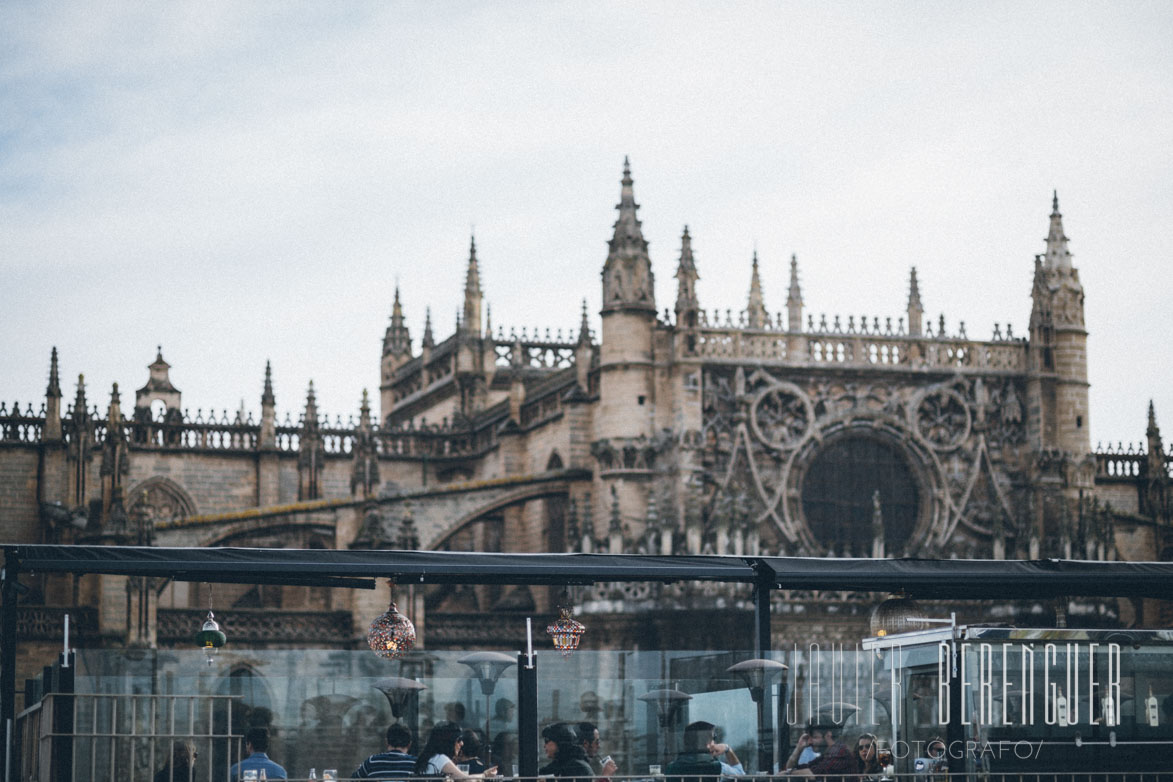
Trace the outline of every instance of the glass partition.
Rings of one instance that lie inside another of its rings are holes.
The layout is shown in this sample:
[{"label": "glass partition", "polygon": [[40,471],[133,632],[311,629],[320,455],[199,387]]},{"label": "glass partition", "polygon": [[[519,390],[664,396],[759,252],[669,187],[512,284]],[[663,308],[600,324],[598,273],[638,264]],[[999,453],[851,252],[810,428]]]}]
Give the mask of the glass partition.
[{"label": "glass partition", "polygon": [[[516,662],[506,667],[487,695],[473,667],[459,662],[468,652],[416,650],[399,660],[384,660],[367,651],[285,650],[224,650],[209,665],[201,651],[79,650],[76,670],[75,779],[106,779],[111,768],[135,769],[122,778],[147,779],[162,766],[175,741],[192,740],[198,751],[195,779],[221,779],[241,753],[240,738],[250,726],[267,726],[271,735],[270,756],[297,778],[332,767],[345,777],[366,757],[384,749],[387,725],[400,721],[415,735],[417,751],[434,723],[450,720],[488,736],[481,757],[507,777],[513,773],[519,751]],[[651,766],[666,768],[682,749],[684,725],[700,719],[715,724],[719,741],[729,744],[748,773],[769,771],[783,763],[811,716],[831,717],[849,741],[862,730],[884,735],[890,732],[887,673],[874,654],[837,646],[783,649],[770,657],[788,668],[765,679],[760,709],[743,677],[727,669],[754,656],[751,652],[645,650],[576,652],[567,657],[546,649],[537,653],[539,728],[554,722],[595,724],[600,734],[599,756],[612,756],[622,775],[647,775]],[[759,734],[759,720],[773,733]],[[539,745],[539,767],[547,762]]]}]

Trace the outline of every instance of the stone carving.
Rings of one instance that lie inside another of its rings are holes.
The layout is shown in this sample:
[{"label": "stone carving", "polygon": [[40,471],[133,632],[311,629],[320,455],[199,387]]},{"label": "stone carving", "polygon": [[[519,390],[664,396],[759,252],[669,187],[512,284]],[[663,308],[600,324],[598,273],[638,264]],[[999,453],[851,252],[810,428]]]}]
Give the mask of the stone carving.
[{"label": "stone carving", "polygon": [[968,406],[959,393],[953,389],[938,387],[923,395],[916,408],[916,422],[917,430],[922,439],[938,450],[951,450],[962,444],[969,435],[972,422]]},{"label": "stone carving", "polygon": [[809,399],[798,387],[788,383],[779,383],[760,392],[752,404],[750,419],[754,434],[768,447],[778,450],[794,448],[809,432],[814,422],[814,411]]},{"label": "stone carving", "polygon": [[129,501],[128,516],[133,519],[141,518],[153,525],[181,520],[195,513],[194,505],[187,493],[177,484],[167,478],[155,477],[140,483],[129,492]]}]

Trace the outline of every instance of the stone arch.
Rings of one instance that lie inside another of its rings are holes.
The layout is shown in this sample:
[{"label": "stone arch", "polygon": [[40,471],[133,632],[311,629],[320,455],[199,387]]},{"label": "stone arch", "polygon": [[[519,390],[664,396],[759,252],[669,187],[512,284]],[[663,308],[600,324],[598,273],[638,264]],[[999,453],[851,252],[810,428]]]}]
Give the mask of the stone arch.
[{"label": "stone arch", "polygon": [[564,468],[564,465],[561,457],[556,449],[553,449],[549,457],[546,466],[546,471],[560,470]]},{"label": "stone arch", "polygon": [[498,495],[483,505],[463,514],[451,523],[439,529],[422,547],[426,550],[434,550],[450,537],[469,523],[503,510],[509,506],[526,502],[533,499],[555,496],[569,498],[569,484],[564,481],[553,481],[532,484],[506,494]]},{"label": "stone arch", "polygon": [[163,522],[179,521],[196,514],[195,504],[190,495],[177,483],[166,477],[154,476],[139,483],[127,493],[127,511],[130,518],[146,518],[156,525]]}]

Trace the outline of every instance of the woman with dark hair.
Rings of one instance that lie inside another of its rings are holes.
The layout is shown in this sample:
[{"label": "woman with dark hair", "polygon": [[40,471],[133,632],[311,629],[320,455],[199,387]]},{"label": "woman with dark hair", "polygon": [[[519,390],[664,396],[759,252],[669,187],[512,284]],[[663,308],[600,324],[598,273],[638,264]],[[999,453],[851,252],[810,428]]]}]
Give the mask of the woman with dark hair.
[{"label": "woman with dark hair", "polygon": [[855,749],[856,758],[859,768],[859,773],[873,777],[882,775],[883,769],[878,758],[877,740],[875,735],[864,732],[857,738]]},{"label": "woman with dark hair", "polygon": [[546,727],[542,732],[546,754],[552,761],[538,771],[543,776],[567,777],[591,779],[596,775],[587,760],[583,749],[573,728],[565,723],[556,723]]},{"label": "woman with dark hair", "polygon": [[[458,780],[483,778],[483,774],[466,774],[459,769],[453,759],[458,756],[463,745],[461,737],[462,731],[459,725],[451,722],[441,722],[434,727],[417,759],[414,772],[418,776],[443,776]],[[493,767],[485,770],[488,775],[495,775],[497,768]]]},{"label": "woman with dark hair", "polygon": [[190,741],[180,740],[173,742],[171,755],[166,764],[154,775],[154,782],[192,782],[193,768],[198,754]]},{"label": "woman with dark hair", "polygon": [[456,758],[457,764],[468,764],[470,774],[484,773],[485,765],[481,760],[480,756],[484,748],[480,735],[476,730],[463,730],[461,737],[462,747]]}]

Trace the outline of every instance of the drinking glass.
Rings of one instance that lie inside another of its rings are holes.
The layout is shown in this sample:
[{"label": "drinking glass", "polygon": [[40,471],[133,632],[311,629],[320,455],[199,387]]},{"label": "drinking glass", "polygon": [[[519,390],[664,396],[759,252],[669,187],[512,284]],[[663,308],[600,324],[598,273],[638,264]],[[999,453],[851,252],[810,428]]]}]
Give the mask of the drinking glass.
[{"label": "drinking glass", "polygon": [[328,780],[337,780],[337,769],[323,769],[323,781]]},{"label": "drinking glass", "polygon": [[657,764],[649,765],[649,774],[654,777],[661,775],[661,765]]}]

